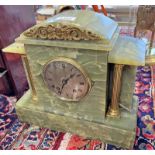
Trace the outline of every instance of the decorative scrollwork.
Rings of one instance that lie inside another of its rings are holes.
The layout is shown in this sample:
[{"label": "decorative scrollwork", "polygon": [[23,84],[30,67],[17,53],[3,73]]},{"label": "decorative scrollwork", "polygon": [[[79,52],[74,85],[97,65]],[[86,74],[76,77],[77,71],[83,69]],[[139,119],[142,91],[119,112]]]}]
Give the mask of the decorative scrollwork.
[{"label": "decorative scrollwork", "polygon": [[102,40],[102,37],[96,34],[91,32],[91,31],[80,29],[80,28],[73,25],[69,25],[60,23],[56,24],[51,24],[43,26],[37,26],[29,29],[23,33],[25,37],[35,38],[51,40]]}]

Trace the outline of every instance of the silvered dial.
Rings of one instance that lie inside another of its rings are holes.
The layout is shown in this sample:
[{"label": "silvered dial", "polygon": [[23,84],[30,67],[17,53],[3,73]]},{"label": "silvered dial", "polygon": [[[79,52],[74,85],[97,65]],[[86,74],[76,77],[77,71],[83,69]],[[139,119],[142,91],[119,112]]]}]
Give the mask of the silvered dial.
[{"label": "silvered dial", "polygon": [[70,63],[67,61],[54,60],[45,65],[43,72],[43,77],[45,82],[49,89],[57,95],[60,99],[64,100],[77,101],[84,97],[87,93],[89,89],[90,85],[90,84],[87,77],[86,76],[80,69],[71,63]]}]

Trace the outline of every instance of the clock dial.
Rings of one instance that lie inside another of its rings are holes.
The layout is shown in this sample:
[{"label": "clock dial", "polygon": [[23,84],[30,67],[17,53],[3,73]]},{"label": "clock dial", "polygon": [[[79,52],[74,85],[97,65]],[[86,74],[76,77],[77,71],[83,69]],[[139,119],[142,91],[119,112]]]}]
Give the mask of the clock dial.
[{"label": "clock dial", "polygon": [[77,63],[70,59],[64,58],[61,59],[63,60],[57,59],[53,60],[48,63],[44,66],[43,73],[43,77],[45,82],[49,89],[57,95],[60,99],[64,100],[77,101],[81,99],[87,94],[90,87],[90,83],[89,79],[86,74]]}]

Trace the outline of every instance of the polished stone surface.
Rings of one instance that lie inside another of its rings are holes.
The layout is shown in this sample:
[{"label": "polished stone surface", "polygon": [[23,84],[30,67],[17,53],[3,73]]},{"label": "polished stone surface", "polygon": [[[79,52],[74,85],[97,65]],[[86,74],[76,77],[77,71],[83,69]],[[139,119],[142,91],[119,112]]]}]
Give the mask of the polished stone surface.
[{"label": "polished stone surface", "polygon": [[[120,42],[119,29],[116,22],[115,22],[101,14],[99,14],[89,11],[73,11],[69,12],[65,12],[48,20],[40,25],[32,27],[32,31],[37,27],[45,26],[44,28],[48,27],[50,23],[65,23],[79,27],[81,30],[85,29],[91,31],[102,38],[101,40],[77,40],[49,40],[24,36],[24,33],[15,41],[24,43],[25,50],[31,69],[33,82],[36,90],[37,99],[36,101],[32,100],[31,91],[27,92],[17,103],[16,108],[18,115],[21,120],[50,128],[63,131],[73,132],[86,137],[92,137],[114,144],[120,145],[129,148],[131,148],[134,142],[136,126],[137,98],[133,97],[133,92],[135,76],[135,68],[133,65],[138,65],[143,63],[143,57],[144,53],[139,57],[139,53],[133,53],[137,50],[138,52],[141,48],[138,40],[134,45],[133,38],[131,40],[133,46],[131,52],[128,52],[130,43],[127,38]],[[57,57],[66,57],[75,60],[85,70],[92,81],[93,85],[89,93],[81,100],[77,104],[76,102],[62,101],[49,91],[43,80],[42,71],[44,65],[50,60],[51,60]],[[115,64],[115,63],[132,65],[132,67],[125,66],[123,72],[120,100],[121,112],[121,119],[106,117],[107,110],[110,102],[107,100],[109,87],[111,88],[110,82],[108,74],[113,71],[109,69],[110,63]],[[119,58],[115,61],[114,57]]]},{"label": "polished stone surface", "polygon": [[[80,10],[69,10],[56,15],[50,18],[46,21],[36,25],[25,32],[23,33],[26,37],[27,32],[31,33],[33,30],[38,28],[41,30],[42,27],[45,27],[51,24],[54,26],[54,25],[58,24],[62,24],[68,26],[70,26],[70,29],[74,31],[71,32],[75,32],[77,33],[84,30],[88,31],[97,36],[103,41],[107,43],[109,43],[112,39],[113,35],[115,32],[118,26],[117,22],[116,22],[113,20],[102,14],[87,10],[82,11]],[[30,37],[35,37],[35,35],[34,35]],[[39,33],[42,33],[40,30]],[[60,28],[63,29],[63,28],[64,27]],[[69,34],[72,35],[72,33]],[[73,26],[73,30],[72,28]],[[49,31],[48,32],[49,34]]]},{"label": "polished stone surface", "polygon": [[143,66],[145,65],[145,59],[146,49],[146,45],[142,40],[128,36],[119,36],[118,40],[117,40],[115,45],[113,49],[109,53],[108,62],[111,63],[122,64],[126,65]]},{"label": "polished stone surface", "polygon": [[[40,102],[33,101],[31,97],[31,91],[29,90],[16,104],[16,111],[21,121],[26,122],[33,124],[38,125],[41,127],[47,127],[56,130],[62,131],[66,131],[86,137],[102,140],[102,141],[120,146],[131,149],[133,146],[135,138],[136,130],[136,123],[137,119],[136,118],[138,101],[136,97],[134,97],[133,107],[134,107],[131,113],[128,113],[122,109],[121,110],[121,117],[120,119],[116,119],[106,118],[105,122],[103,123],[97,123],[92,121],[88,121],[81,118],[77,119],[77,118],[65,116],[63,114],[51,113],[48,108],[47,111],[44,111],[44,107],[39,105],[44,103],[45,102],[40,103]],[[40,106],[40,109],[37,108],[37,106]]]},{"label": "polished stone surface", "polygon": [[[107,97],[106,93],[107,85],[107,52],[102,52],[93,50],[75,49],[55,47],[41,46],[25,45],[25,47],[30,65],[33,79],[39,102],[40,100],[40,105],[36,107],[37,109],[41,107],[46,111],[50,111],[61,115],[62,114],[70,117],[79,118],[83,118],[87,120],[98,122],[103,122],[105,116],[107,105],[106,101]],[[44,65],[50,60],[56,57],[63,57],[63,56],[74,60],[78,62],[81,66],[87,73],[93,83],[93,85],[90,91],[83,99],[78,102],[67,102],[63,101],[58,98],[48,89],[43,80],[42,70]]]}]

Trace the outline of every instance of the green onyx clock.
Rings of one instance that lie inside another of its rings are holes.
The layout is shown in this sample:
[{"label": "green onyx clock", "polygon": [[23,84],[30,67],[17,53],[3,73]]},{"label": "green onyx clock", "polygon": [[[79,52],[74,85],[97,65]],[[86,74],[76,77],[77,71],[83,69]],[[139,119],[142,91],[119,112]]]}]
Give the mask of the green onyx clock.
[{"label": "green onyx clock", "polygon": [[136,66],[141,65],[145,65],[145,46],[142,41],[132,37],[120,36],[119,33],[120,28],[116,22],[105,16],[91,11],[74,11],[66,11],[53,17],[42,23],[34,26],[22,33],[16,42],[24,44],[25,53],[23,56],[23,61],[29,82],[30,88],[16,104],[16,110],[20,120],[29,123],[65,132],[69,132],[91,138],[100,140],[127,148],[132,148],[135,136],[137,115],[137,97],[133,96],[136,71]]}]

